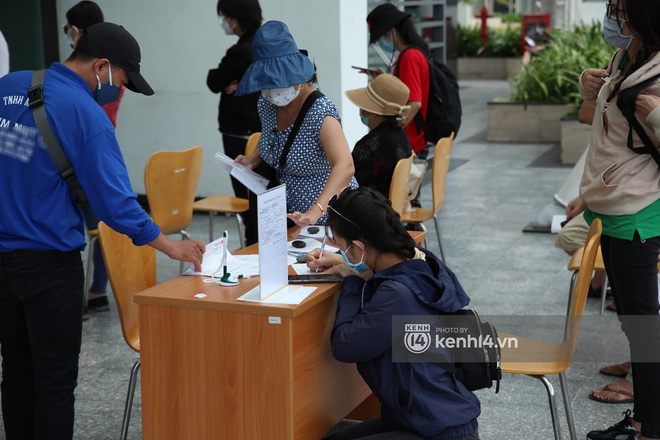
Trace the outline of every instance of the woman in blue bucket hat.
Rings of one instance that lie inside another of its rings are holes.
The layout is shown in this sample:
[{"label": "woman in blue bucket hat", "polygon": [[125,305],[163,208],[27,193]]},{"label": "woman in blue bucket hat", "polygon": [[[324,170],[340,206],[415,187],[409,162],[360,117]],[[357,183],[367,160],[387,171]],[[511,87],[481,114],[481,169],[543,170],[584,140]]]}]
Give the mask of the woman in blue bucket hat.
[{"label": "woman in blue bucket hat", "polygon": [[[276,171],[270,178],[278,184],[286,183],[288,217],[299,227],[325,223],[328,200],[347,186],[354,188],[358,186],[354,176],[354,166],[349,147],[341,126],[338,112],[334,104],[317,90],[315,68],[311,60],[299,50],[285,23],[270,20],[257,30],[252,45],[253,61],[239,83],[236,95],[261,92],[258,104],[258,111],[262,124],[262,134],[256,151],[250,156],[237,156],[236,161],[250,168],[263,170],[265,164]],[[299,116],[304,116],[297,133],[291,133]],[[306,114],[303,107],[308,107]]]}]

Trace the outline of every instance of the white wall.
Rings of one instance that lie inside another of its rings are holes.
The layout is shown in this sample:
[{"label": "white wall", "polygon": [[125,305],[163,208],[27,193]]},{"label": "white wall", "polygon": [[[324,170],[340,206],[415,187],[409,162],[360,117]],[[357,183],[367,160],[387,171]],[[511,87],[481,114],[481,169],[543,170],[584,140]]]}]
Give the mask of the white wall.
[{"label": "white wall", "polygon": [[594,20],[598,21],[602,21],[603,17],[605,13],[605,2],[595,1],[582,1],[579,7],[579,10],[577,16],[577,22],[581,21],[585,23],[590,23]]},{"label": "white wall", "polygon": [[[148,156],[157,150],[182,150],[199,144],[203,147],[205,160],[197,194],[203,196],[218,193],[232,194],[228,176],[213,163],[213,154],[221,149],[221,137],[217,129],[218,95],[211,93],[206,86],[207,70],[216,67],[226,50],[237,38],[224,35],[218,23],[215,0],[95,0],[103,11],[106,20],[123,25],[139,42],[142,54],[141,72],[157,93],[149,98],[126,91],[117,117],[117,136],[124,155],[135,192],[144,194],[143,170]],[[367,131],[359,119],[357,108],[347,101],[342,92],[347,89],[366,86],[366,76],[358,74],[350,65],[366,65],[367,51],[366,0],[260,0],[265,20],[280,20],[286,22],[299,47],[307,50],[316,64],[321,89],[338,107],[350,147]],[[58,16],[62,24],[66,22],[65,12],[79,0],[57,0]],[[60,33],[60,52],[63,60],[71,51],[64,35]]]}]

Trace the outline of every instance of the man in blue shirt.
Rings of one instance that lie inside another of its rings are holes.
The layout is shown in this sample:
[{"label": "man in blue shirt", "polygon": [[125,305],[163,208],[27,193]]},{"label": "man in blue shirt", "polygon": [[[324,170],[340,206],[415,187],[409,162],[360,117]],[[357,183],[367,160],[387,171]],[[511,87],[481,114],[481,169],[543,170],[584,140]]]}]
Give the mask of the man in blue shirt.
[{"label": "man in blue shirt", "polygon": [[[85,245],[83,216],[41,138],[28,103],[32,71],[10,73],[0,79],[0,175],[3,179],[0,194],[0,346],[2,357],[2,409],[7,439],[71,439],[73,435],[74,413],[74,391],[77,379],[82,327],[83,272],[80,251]],[[173,241],[164,236],[136,201],[113,127],[105,112],[95,101],[100,88],[126,86],[129,90],[147,95],[155,93],[140,73],[140,51],[137,41],[121,26],[105,22],[86,29],[73,53],[64,63],[54,63],[46,72],[43,84],[43,97],[47,118],[92,206],[102,220],[114,229],[129,236],[135,245],[149,245],[177,260],[192,262],[199,271],[205,246],[195,240]]]}]

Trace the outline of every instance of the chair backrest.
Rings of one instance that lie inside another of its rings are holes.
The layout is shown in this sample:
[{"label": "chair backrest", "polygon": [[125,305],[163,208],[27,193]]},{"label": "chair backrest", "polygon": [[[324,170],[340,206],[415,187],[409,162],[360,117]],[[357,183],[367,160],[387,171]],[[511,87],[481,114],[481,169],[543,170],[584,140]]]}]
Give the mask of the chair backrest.
[{"label": "chair backrest", "polygon": [[432,186],[433,208],[434,214],[437,213],[444,204],[445,191],[447,176],[449,171],[450,157],[454,136],[453,132],[450,137],[442,138],[437,142],[433,158],[432,173]]},{"label": "chair backrest", "polygon": [[146,192],[152,218],[160,227],[163,234],[171,234],[176,233],[188,227],[192,219],[194,200],[201,171],[202,159],[202,147],[196,146],[190,149],[182,151],[161,151],[153,153],[147,160],[144,177]]},{"label": "chair backrest", "polygon": [[134,301],[134,294],[156,285],[156,250],[149,245],[135,246],[129,237],[113,230],[105,222],[100,222],[98,229],[102,252],[110,284],[115,300],[120,319],[123,336],[127,344],[134,350],[140,352],[138,306]]},{"label": "chair backrest", "polygon": [[261,136],[261,132],[256,132],[251,135],[250,136],[247,141],[244,155],[247,156],[251,155],[255,150],[257,147],[259,140]]},{"label": "chair backrest", "polygon": [[400,159],[397,163],[393,172],[389,192],[389,199],[392,204],[392,208],[400,215],[402,215],[406,194],[408,188],[407,184],[410,173],[414,155],[411,154],[409,158]]},{"label": "chair backrest", "polygon": [[569,362],[572,361],[573,356],[578,341],[581,319],[583,313],[600,244],[600,239],[602,232],[602,225],[600,219],[595,219],[591,225],[584,248],[583,254],[578,273],[573,298],[570,307],[570,314],[567,318],[566,325],[569,327],[565,333],[567,336],[565,343],[569,344],[568,349]]}]

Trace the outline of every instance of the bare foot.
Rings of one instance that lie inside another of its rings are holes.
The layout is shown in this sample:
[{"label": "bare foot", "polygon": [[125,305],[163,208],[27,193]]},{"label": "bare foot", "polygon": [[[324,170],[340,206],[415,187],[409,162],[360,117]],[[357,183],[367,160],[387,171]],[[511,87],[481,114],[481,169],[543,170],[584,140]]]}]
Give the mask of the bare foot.
[{"label": "bare foot", "polygon": [[634,403],[633,384],[624,378],[602,388],[593,389],[589,397],[593,400],[606,403]]},{"label": "bare foot", "polygon": [[603,374],[618,377],[626,377],[630,370],[630,362],[625,362],[623,363],[610,365],[600,368],[600,373]]}]

